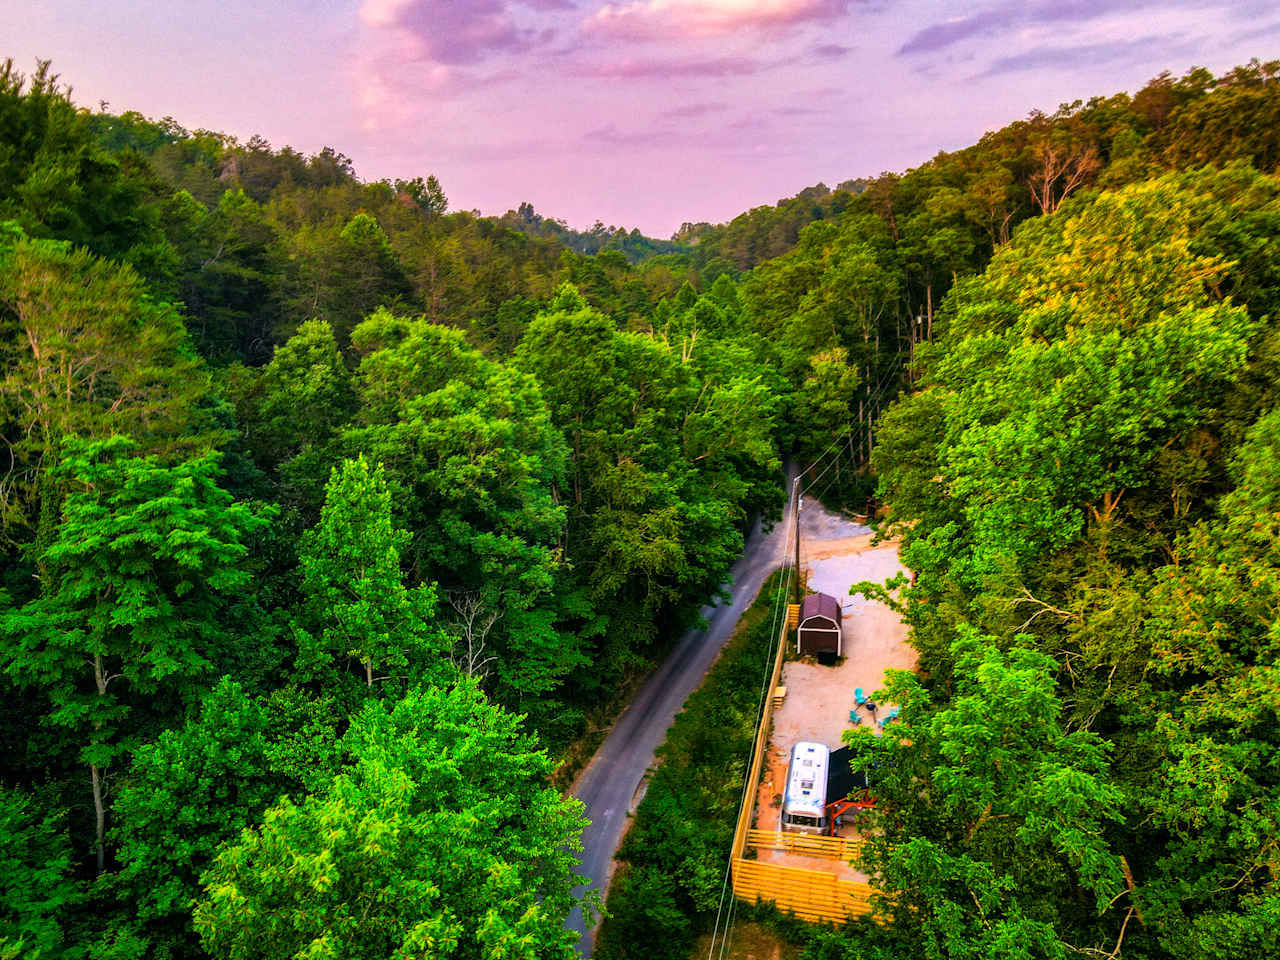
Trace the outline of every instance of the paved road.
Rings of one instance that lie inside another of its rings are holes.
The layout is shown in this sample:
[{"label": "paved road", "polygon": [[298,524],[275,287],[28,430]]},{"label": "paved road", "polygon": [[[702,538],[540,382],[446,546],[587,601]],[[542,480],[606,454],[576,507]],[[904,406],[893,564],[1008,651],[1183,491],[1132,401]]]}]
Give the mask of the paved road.
[{"label": "paved road", "polygon": [[[698,686],[767,576],[778,566],[787,517],[766,534],[757,526],[747,541],[744,554],[732,568],[732,604],[702,608],[703,617],[709,622],[706,630],[689,630],[659,670],[651,677],[619,720],[582,774],[573,793],[586,803],[586,815],[591,822],[583,834],[584,851],[580,870],[603,895],[607,888],[609,866],[628,822],[628,812],[646,771],[653,764],[655,752],[687,698]],[[580,911],[574,910],[566,924],[583,935],[577,947],[583,956],[592,955],[594,931],[585,931]]]}]

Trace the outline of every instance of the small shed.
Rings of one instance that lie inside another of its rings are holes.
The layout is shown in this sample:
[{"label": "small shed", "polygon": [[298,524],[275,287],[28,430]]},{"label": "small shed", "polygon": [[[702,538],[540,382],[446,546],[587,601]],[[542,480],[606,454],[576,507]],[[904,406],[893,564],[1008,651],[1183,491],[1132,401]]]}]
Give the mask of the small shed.
[{"label": "small shed", "polygon": [[803,599],[797,633],[797,648],[800,655],[833,652],[838,656],[842,655],[841,607],[837,599],[829,595],[819,593],[808,595]]}]

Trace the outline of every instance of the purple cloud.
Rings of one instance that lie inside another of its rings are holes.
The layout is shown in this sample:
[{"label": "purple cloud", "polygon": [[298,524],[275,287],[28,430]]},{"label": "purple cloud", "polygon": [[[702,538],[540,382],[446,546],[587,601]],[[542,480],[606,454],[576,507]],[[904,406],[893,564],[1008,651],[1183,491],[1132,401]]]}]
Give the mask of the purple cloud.
[{"label": "purple cloud", "polygon": [[1061,47],[1040,47],[995,60],[980,76],[987,77],[1024,71],[1061,68],[1076,69],[1110,64],[1135,52],[1156,49],[1169,50],[1170,43],[1182,39],[1175,36],[1146,36],[1129,41],[1116,41]]},{"label": "purple cloud", "polygon": [[583,65],[576,69],[577,75],[596,78],[631,79],[658,77],[700,77],[721,78],[754,74],[772,67],[777,64],[749,57],[720,57],[716,58],[694,58],[685,60],[666,58],[633,58]]},{"label": "purple cloud", "polygon": [[[393,29],[412,39],[423,59],[446,65],[471,64],[497,53],[521,53],[549,40],[553,33],[519,27],[510,13],[511,4],[502,0],[366,0],[360,10],[360,18],[368,26]],[[567,9],[573,6],[565,0],[521,0],[523,5],[542,11]]]},{"label": "purple cloud", "polygon": [[677,146],[689,141],[688,135],[672,129],[665,129],[641,131],[620,131],[613,123],[589,131],[582,136],[582,141],[596,146],[617,147],[630,149],[645,148],[656,149]]},{"label": "purple cloud", "polygon": [[852,51],[852,47],[834,43],[827,43],[816,46],[812,51],[814,55],[820,59],[827,60],[835,60],[843,57]]},{"label": "purple cloud", "polygon": [[899,55],[936,52],[971,37],[990,33],[1009,26],[1010,19],[1008,10],[990,10],[967,17],[954,19],[930,26],[914,34],[898,51]]},{"label": "purple cloud", "polygon": [[662,117],[673,119],[692,119],[723,112],[729,108],[729,104],[722,102],[698,102],[675,107],[662,111]]},{"label": "purple cloud", "polygon": [[900,56],[925,53],[936,53],[975,36],[989,36],[1028,25],[1047,25],[1063,23],[1083,23],[1112,13],[1129,12],[1149,4],[1143,0],[1055,0],[1055,2],[1033,4],[1013,3],[977,12],[968,16],[953,18],[922,29],[909,38],[897,51]]},{"label": "purple cloud", "polygon": [[1280,31],[1280,21],[1279,21],[1260,27],[1254,28],[1249,28],[1236,34],[1231,37],[1232,43],[1239,43],[1253,40],[1272,35]]},{"label": "purple cloud", "polygon": [[607,3],[584,22],[584,27],[589,31],[629,40],[664,40],[674,36],[708,36],[732,34],[745,30],[764,30],[793,27],[812,23],[827,22],[845,15],[853,5],[853,0],[625,0]]}]

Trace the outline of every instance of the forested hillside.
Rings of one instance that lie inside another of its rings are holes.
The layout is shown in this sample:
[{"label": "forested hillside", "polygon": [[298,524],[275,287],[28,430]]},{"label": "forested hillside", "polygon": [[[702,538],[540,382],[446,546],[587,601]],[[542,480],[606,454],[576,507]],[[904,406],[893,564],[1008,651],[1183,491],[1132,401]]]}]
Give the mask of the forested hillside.
[{"label": "forested hillside", "polygon": [[[957,282],[936,317],[935,342],[918,353],[914,390],[881,418],[874,461],[905,560],[918,577],[903,599],[921,661],[920,674],[891,676],[885,697],[902,705],[902,725],[883,739],[853,737],[863,759],[880,771],[878,829],[867,864],[894,893],[891,927],[858,933],[845,948],[848,956],[993,956],[1268,957],[1280,950],[1280,890],[1276,854],[1280,838],[1280,673],[1277,666],[1277,424],[1280,194],[1271,117],[1279,101],[1273,72],[1188,103],[1148,140],[1160,153],[1140,151],[1104,180],[1116,189],[1084,192],[1016,231],[982,274]],[[1144,177],[1181,164],[1200,169]]]},{"label": "forested hillside", "polygon": [[[310,158],[164,122],[78,110],[46,66],[26,78],[10,64],[1,72],[0,297],[5,352],[4,613],[4,892],[0,931],[6,950],[54,955],[242,956],[263,949],[385,956],[398,950],[532,956],[573,952],[564,929],[581,808],[547,786],[559,756],[627,679],[646,667],[718,591],[752,518],[777,514],[783,452],[825,441],[828,426],[803,424],[797,381],[783,374],[778,349],[749,327],[733,271],[667,255],[634,268],[617,249],[591,257],[467,213],[452,213],[436,179],[364,183],[334,150]],[[851,380],[837,375],[804,399],[847,407]]]},{"label": "forested hillside", "polygon": [[[618,229],[577,234],[524,208],[497,220],[453,211],[437,178],[363,182],[335,149],[311,156],[139,116],[80,110],[46,64],[29,75],[0,66],[0,383],[7,462],[0,494],[3,553],[0,814],[0,957],[566,956],[580,805],[549,786],[553,769],[595,712],[658,657],[720,587],[753,518],[778,515],[783,457],[806,462],[842,446],[864,468],[868,453],[918,583],[905,600],[926,671],[894,680],[904,734],[866,747],[891,754],[875,866],[898,893],[895,924],[823,945],[858,956],[1056,956],[1123,943],[1146,956],[1245,956],[1272,943],[1277,917],[1273,497],[1275,350],[1269,324],[1278,294],[1276,68],[1254,64],[1217,80],[1202,71],[1020,122],[912,171],[817,192],[661,243]],[[832,494],[861,500],[876,481],[864,469]],[[697,914],[679,889],[670,909]]]},{"label": "forested hillside", "polygon": [[[884,907],[894,922],[805,937],[806,957],[1267,957],[1276,953],[1280,676],[1276,676],[1273,490],[1277,355],[1274,327],[1280,269],[1274,113],[1280,105],[1277,65],[1252,65],[1215,80],[1203,72],[1157,80],[1137,94],[1073,105],[990,134],[972,148],[870,183],[837,218],[808,225],[794,250],[758,266],[741,280],[751,321],[817,370],[824,349],[844,349],[856,376],[852,440],[868,444],[886,520],[917,580],[900,598],[922,661],[919,675],[895,675],[879,698],[904,706],[888,737],[854,737],[879,786],[866,867],[894,896]],[[713,842],[720,825],[688,826],[698,839],[679,846],[646,834],[628,842],[643,877],[619,889],[618,918],[605,927],[608,956],[682,958],[721,919],[705,887],[676,879],[720,874],[725,853]],[[705,769],[687,776],[712,783],[723,762],[707,747]]]},{"label": "forested hillside", "polygon": [[919,578],[904,597],[922,670],[891,677],[888,696],[901,704],[904,727],[879,741],[853,740],[882,773],[881,836],[869,858],[895,896],[892,955],[908,947],[924,955],[985,956],[1016,940],[1034,946],[1018,956],[1066,956],[1081,948],[1144,957],[1261,957],[1275,954],[1280,893],[1276,873],[1280,684],[1276,649],[1277,333],[1271,320],[1280,301],[1280,181],[1235,163],[1223,169],[1178,173],[1065,202],[1056,213],[1021,228],[981,275],[957,284],[939,317],[940,338],[921,355],[919,389],[884,414],[875,459],[906,561]]}]

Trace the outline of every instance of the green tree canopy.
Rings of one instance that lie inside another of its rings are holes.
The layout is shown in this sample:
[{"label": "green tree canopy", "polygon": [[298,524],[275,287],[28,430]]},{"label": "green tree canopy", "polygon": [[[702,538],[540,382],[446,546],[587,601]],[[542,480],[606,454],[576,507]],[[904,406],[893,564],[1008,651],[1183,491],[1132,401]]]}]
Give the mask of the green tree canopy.
[{"label": "green tree canopy", "polygon": [[[885,415],[875,458],[907,563],[918,577],[903,601],[926,680],[895,679],[885,696],[903,702],[901,732],[860,746],[865,756],[888,750],[896,764],[881,770],[885,843],[873,846],[871,862],[917,906],[897,915],[903,931],[945,956],[1017,943],[1150,956],[1264,956],[1276,949],[1275,810],[1276,703],[1274,670],[1276,391],[1276,273],[1273,248],[1280,187],[1274,178],[1234,166],[1166,175],[1107,192],[1072,196],[1052,216],[1025,223],[980,277],[959,281],[938,317],[942,338],[922,353],[920,390]],[[985,728],[1021,710],[1014,689],[1036,696],[1060,733],[1036,749],[1070,768],[1056,773],[1022,770],[1006,755],[1013,730],[992,741]],[[1039,662],[1035,675],[971,696],[973,683]],[[1037,825],[1018,823],[1056,784],[1063,789],[1055,811],[1036,811]],[[992,941],[996,918],[1013,923],[1018,940]],[[1060,849],[1025,846],[1043,825]],[[946,799],[944,780],[963,759],[953,785],[966,797]],[[1044,894],[1050,875],[1075,885]],[[1122,887],[1108,858],[1122,855]]]},{"label": "green tree canopy", "polygon": [[315,636],[304,639],[304,671],[333,657],[349,657],[359,663],[367,685],[390,679],[418,681],[445,677],[442,634],[433,621],[437,596],[434,585],[405,586],[400,557],[411,535],[393,524],[391,494],[382,466],[372,466],[362,457],[334,466],[325,493],[325,503],[318,525],[305,534],[299,549],[306,624],[313,626]]},{"label": "green tree canopy", "polygon": [[566,454],[562,435],[551,422],[538,383],[530,375],[491,360],[468,346],[459,331],[378,311],[356,329],[352,346],[362,354],[357,380],[360,402],[359,423],[345,434],[344,445],[385,463],[399,491],[399,514],[416,533],[406,550],[406,560],[416,575],[439,582],[449,607],[449,620],[465,620],[460,605],[492,621],[492,670],[507,692],[538,696],[550,690],[568,671],[584,663],[573,631],[559,628],[560,613],[550,597],[562,570],[563,511],[553,493],[563,474]]},{"label": "green tree canopy", "polygon": [[856,728],[845,736],[854,751],[853,767],[871,769],[878,805],[864,832],[871,840],[863,859],[887,893],[896,924],[921,957],[1067,957],[1084,931],[1099,944],[1117,935],[1125,913],[1114,904],[1125,885],[1121,863],[1105,837],[1105,827],[1122,819],[1123,792],[1110,781],[1105,742],[1096,733],[1065,729],[1051,658],[1018,643],[1005,651],[992,639],[967,629],[952,645],[957,680],[946,706],[933,710],[927,693],[910,672],[891,672],[888,688],[875,696],[899,705],[901,723],[887,726],[883,738]]},{"label": "green tree canopy", "polygon": [[109,892],[128,907],[136,926],[134,934],[153,956],[189,955],[198,949],[190,914],[200,893],[198,878],[222,845],[236,840],[243,829],[259,822],[264,811],[284,796],[301,797],[326,785],[337,771],[341,754],[336,711],[331,700],[310,698],[297,688],[283,688],[266,697],[254,696],[242,685],[225,676],[201,701],[199,714],[136,750],[128,773],[122,776],[112,807],[119,871],[108,879]]},{"label": "green tree canopy", "polygon": [[38,804],[19,790],[0,786],[0,956],[11,950],[16,956],[55,957],[70,955],[64,930],[71,911],[83,901],[83,895],[72,877],[72,856],[61,815],[43,813]]},{"label": "green tree canopy", "polygon": [[574,957],[574,934],[564,929],[564,919],[578,900],[573,895],[582,806],[543,784],[552,762],[519,730],[518,718],[487,702],[472,682],[411,692],[395,704],[370,701],[353,722],[344,742],[354,760],[326,789],[299,802],[286,799],[268,811],[260,827],[244,830],[238,842],[223,849],[204,876],[205,894],[194,920],[206,949],[215,957],[247,958],[443,956],[521,958]]},{"label": "green tree canopy", "polygon": [[37,522],[44,523],[40,535],[46,545],[60,505],[62,491],[55,485],[44,498],[40,484],[65,447],[79,440],[101,440],[114,434],[130,435],[144,452],[172,460],[209,451],[216,437],[199,405],[209,392],[208,376],[190,349],[182,321],[170,306],[153,302],[137,272],[61,242],[31,239],[0,227],[0,343],[6,363],[0,378],[0,398],[6,416],[16,427],[7,441],[17,469],[6,488],[5,519],[10,538],[23,542]]},{"label": "green tree canopy", "polygon": [[153,457],[135,456],[132,442],[114,437],[106,442],[70,447],[57,471],[69,489],[56,535],[43,556],[46,571],[40,596],[0,617],[0,628],[9,640],[3,667],[16,684],[37,689],[49,702],[48,724],[66,730],[91,774],[96,825],[95,842],[99,872],[105,864],[103,776],[119,755],[128,751],[139,722],[130,713],[149,698],[181,703],[194,697],[198,680],[211,674],[232,643],[224,615],[234,594],[248,583],[245,538],[268,522],[219,488],[216,455],[167,466]]}]

